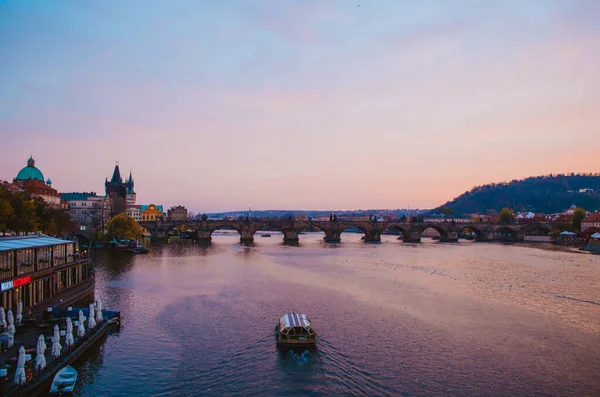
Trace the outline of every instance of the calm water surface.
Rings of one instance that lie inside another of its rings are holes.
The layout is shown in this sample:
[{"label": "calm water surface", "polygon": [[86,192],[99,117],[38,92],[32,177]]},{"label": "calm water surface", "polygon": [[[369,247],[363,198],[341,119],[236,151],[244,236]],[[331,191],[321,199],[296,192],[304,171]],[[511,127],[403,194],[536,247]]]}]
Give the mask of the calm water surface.
[{"label": "calm water surface", "polygon": [[[122,311],[122,325],[75,366],[80,372],[77,396],[184,395],[355,395],[383,396],[454,395],[459,396],[482,395],[528,396],[533,395],[600,395],[600,257],[509,245],[472,243],[444,244],[427,239],[421,244],[404,244],[388,235],[380,245],[363,244],[357,234],[343,233],[341,245],[323,244],[320,234],[301,235],[300,247],[283,246],[281,234],[273,233],[271,238],[258,238],[252,248],[237,244],[237,235],[217,235],[209,248],[166,245],[152,248],[151,254],[134,256],[111,252],[95,252],[97,291],[106,308]],[[281,354],[276,348],[273,329],[281,313],[297,310],[309,315],[319,335],[317,351]]]}]

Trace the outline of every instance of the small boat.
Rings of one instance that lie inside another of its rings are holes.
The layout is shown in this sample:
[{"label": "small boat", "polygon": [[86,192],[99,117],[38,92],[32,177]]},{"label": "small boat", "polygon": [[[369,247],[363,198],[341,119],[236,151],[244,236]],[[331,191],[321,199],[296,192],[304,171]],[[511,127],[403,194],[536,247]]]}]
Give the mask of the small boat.
[{"label": "small boat", "polygon": [[305,314],[291,313],[289,314],[285,314],[280,318],[278,323],[275,328],[276,337],[278,346],[283,347],[299,347],[310,348],[315,346],[317,334],[313,328],[308,318]]},{"label": "small boat", "polygon": [[131,252],[136,254],[147,253],[149,252],[148,249],[147,249],[141,245],[139,245],[130,249]]},{"label": "small boat", "polygon": [[267,233],[263,233],[265,234],[261,234],[261,237],[271,237],[271,234]]},{"label": "small boat", "polygon": [[50,393],[57,394],[72,393],[77,379],[77,372],[74,368],[70,366],[66,366],[56,373],[50,389]]}]

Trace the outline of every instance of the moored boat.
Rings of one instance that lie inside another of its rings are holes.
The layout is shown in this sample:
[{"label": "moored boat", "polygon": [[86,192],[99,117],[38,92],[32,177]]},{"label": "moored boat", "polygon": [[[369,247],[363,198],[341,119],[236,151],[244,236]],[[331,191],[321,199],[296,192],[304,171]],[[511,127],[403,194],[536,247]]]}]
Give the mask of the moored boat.
[{"label": "moored boat", "polygon": [[51,394],[69,394],[73,393],[73,392],[77,378],[77,372],[74,368],[70,366],[66,366],[56,373],[51,386],[50,391]]},{"label": "moored boat", "polygon": [[280,319],[275,329],[278,347],[299,347],[310,348],[315,346],[317,334],[313,328],[309,319],[305,314],[291,313],[287,314],[284,314]]},{"label": "moored boat", "polygon": [[141,244],[130,249],[131,252],[137,254],[146,253],[150,252],[143,246]]}]

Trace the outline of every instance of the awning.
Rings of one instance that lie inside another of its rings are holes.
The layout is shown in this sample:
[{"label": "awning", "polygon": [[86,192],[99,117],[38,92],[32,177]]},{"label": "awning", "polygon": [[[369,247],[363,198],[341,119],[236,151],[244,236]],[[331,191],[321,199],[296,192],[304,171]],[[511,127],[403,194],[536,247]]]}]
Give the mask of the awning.
[{"label": "awning", "polygon": [[63,244],[73,243],[73,241],[65,240],[46,236],[42,234],[37,235],[8,237],[4,238],[0,238],[0,252],[5,251],[22,249],[33,248]]}]

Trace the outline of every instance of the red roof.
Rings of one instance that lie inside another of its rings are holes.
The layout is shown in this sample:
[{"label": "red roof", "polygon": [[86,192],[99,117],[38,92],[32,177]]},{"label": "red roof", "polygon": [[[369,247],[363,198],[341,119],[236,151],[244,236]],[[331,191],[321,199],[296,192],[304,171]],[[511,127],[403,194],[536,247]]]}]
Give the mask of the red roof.
[{"label": "red roof", "polygon": [[600,222],[600,212],[596,212],[590,214],[583,219],[582,222]]}]

